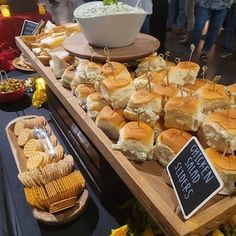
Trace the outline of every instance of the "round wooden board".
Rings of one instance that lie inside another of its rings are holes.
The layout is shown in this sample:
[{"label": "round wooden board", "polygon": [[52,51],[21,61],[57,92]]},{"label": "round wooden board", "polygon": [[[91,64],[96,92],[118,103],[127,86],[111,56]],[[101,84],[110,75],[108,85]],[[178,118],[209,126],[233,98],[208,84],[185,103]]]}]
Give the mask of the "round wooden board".
[{"label": "round wooden board", "polygon": [[71,208],[70,208],[58,213],[54,214],[52,214],[48,212],[44,212],[39,210],[35,208],[33,210],[33,215],[36,219],[44,224],[51,225],[57,225],[64,224],[73,220],[81,214],[82,214],[86,206],[86,205],[88,198],[88,190],[84,189],[83,193],[79,199],[77,203],[78,204]]},{"label": "round wooden board", "polygon": [[[110,54],[110,60],[114,61],[123,62],[127,62],[142,58],[151,54],[160,47],[160,42],[155,38],[149,35],[139,33],[137,37],[134,42],[130,45],[125,47],[117,48],[109,48]],[[78,57],[87,59],[91,60],[91,53],[90,46],[82,33],[77,34],[73,35],[66,39],[63,44],[64,48],[70,53]],[[97,61],[106,62],[106,57],[104,54],[104,49],[102,48],[93,47],[93,59]]]},{"label": "round wooden board", "polygon": [[27,68],[19,65],[17,65],[17,63],[20,59],[20,57],[15,58],[12,62],[12,65],[16,68],[23,71],[34,72],[35,72],[35,70],[31,68]]}]

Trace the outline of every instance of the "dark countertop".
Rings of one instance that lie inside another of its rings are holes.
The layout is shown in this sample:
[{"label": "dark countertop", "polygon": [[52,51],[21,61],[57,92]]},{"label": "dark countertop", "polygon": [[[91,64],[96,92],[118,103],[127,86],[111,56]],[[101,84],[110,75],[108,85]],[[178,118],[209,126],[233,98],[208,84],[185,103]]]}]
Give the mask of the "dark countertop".
[{"label": "dark countertop", "polygon": [[[31,95],[27,93],[22,100],[15,104],[4,105],[0,105],[0,129],[2,133],[0,137],[0,169],[1,173],[0,184],[0,235],[29,235],[33,236],[44,235],[56,236],[65,235],[99,236],[109,235],[111,228],[115,228],[119,226],[117,219],[108,212],[101,204],[96,197],[91,188],[87,185],[89,192],[89,201],[84,213],[71,223],[59,226],[46,226],[37,222],[32,215],[30,206],[27,204],[23,190],[23,186],[17,178],[18,171],[6,135],[5,128],[8,123],[19,116],[28,115],[41,115],[45,116],[59,140],[59,141],[64,147],[66,151],[67,149],[61,137],[62,136],[56,128],[50,117],[49,111],[45,108],[37,109],[31,106]],[[11,77],[17,76],[23,78],[30,76],[17,72],[13,72],[8,75]]]}]

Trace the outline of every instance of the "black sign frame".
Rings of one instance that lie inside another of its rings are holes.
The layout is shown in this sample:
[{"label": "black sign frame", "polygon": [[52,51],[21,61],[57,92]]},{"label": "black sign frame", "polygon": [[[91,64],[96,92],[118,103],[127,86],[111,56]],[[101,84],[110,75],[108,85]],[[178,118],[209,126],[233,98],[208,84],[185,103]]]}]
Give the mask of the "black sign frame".
[{"label": "black sign frame", "polygon": [[[186,144],[182,149],[176,156],[168,165],[166,169],[169,176],[182,212],[185,219],[188,219],[194,214],[207,202],[223,188],[223,182],[217,173],[215,169],[209,160],[204,151],[201,145],[196,137],[192,137]],[[200,168],[203,162],[201,164],[197,164],[200,159],[204,161],[203,169]],[[204,170],[207,170],[207,177],[201,174],[205,173]],[[198,153],[198,159],[195,158],[197,151]],[[194,150],[195,152],[194,156],[194,160],[192,155]],[[209,185],[208,181],[211,181],[211,185]],[[192,194],[192,198],[188,197]],[[189,154],[186,158],[186,153]],[[184,180],[186,183],[182,184]],[[192,165],[190,169],[190,163]],[[188,183],[188,189],[186,187]],[[208,188],[204,188],[205,185]],[[200,170],[203,172],[198,172]],[[192,171],[190,174],[190,170]],[[200,167],[196,166],[199,165]]]},{"label": "black sign frame", "polygon": [[[37,29],[39,25],[39,23],[29,20],[24,20],[21,31],[20,36],[25,35],[33,35],[34,33]],[[29,29],[29,26],[31,26],[31,29],[33,26],[33,30]],[[30,32],[28,33],[25,32]]]}]

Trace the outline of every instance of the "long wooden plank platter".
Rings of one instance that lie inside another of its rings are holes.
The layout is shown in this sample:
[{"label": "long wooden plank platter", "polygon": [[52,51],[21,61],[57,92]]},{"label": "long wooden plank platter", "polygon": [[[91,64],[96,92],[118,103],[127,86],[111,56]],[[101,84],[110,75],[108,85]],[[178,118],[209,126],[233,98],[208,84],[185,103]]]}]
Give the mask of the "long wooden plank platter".
[{"label": "long wooden plank platter", "polygon": [[163,169],[154,161],[138,164],[130,161],[119,151],[112,150],[111,145],[112,143],[106,135],[96,126],[94,122],[79,105],[76,97],[69,91],[62,87],[61,83],[57,80],[51,70],[43,65],[19,37],[16,37],[16,42],[19,48],[33,65],[36,70],[45,78],[48,86],[55,94],[63,105],[81,128],[100,151],[111,166],[117,173],[150,215],[165,233],[169,236],[205,235],[209,232],[232,216],[236,211],[236,196],[225,197],[217,195],[201,210],[188,220],[184,220],[181,214],[176,214],[177,201],[172,188],[168,186],[162,177]]},{"label": "long wooden plank platter", "polygon": [[[39,221],[45,224],[50,225],[57,225],[64,224],[73,220],[77,217],[83,213],[86,207],[88,199],[88,190],[86,189],[85,188],[82,194],[78,199],[76,205],[70,208],[54,214],[34,208],[32,208],[32,213],[35,218]],[[27,116],[19,117],[9,122],[6,127],[6,133],[16,164],[19,172],[22,172],[27,171],[26,162],[26,158],[21,147],[17,144],[17,138],[15,134],[14,133],[14,128],[15,124],[18,120],[25,119],[32,119],[38,117],[33,115],[34,116]],[[47,126],[51,129],[48,123]]]}]

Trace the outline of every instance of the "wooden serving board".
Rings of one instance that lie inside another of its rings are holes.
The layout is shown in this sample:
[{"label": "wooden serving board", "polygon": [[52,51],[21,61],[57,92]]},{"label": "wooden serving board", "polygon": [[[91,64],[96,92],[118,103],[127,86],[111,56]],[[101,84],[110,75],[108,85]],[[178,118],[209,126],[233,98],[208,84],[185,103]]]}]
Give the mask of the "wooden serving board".
[{"label": "wooden serving board", "polygon": [[[127,62],[142,58],[151,54],[160,47],[160,42],[155,38],[151,36],[144,34],[139,33],[133,44],[124,47],[118,48],[109,48],[110,54],[110,60],[114,61],[123,62]],[[78,33],[71,36],[66,39],[63,44],[64,48],[70,53],[78,57],[87,59],[91,59],[91,51],[90,46],[82,33]],[[93,60],[98,61],[105,62],[107,58],[104,54],[104,49],[102,48],[93,47]]]},{"label": "wooden serving board", "polygon": [[16,37],[16,43],[20,49],[41,75],[46,80],[47,84],[80,127],[87,135],[93,143],[100,151],[107,161],[133,193],[149,214],[160,227],[167,236],[199,236],[204,235],[215,229],[219,225],[235,214],[236,210],[236,196],[224,196],[216,195],[201,209],[193,216],[188,220],[184,220],[181,214],[175,213],[178,206],[176,197],[173,190],[165,180],[162,167],[156,161],[147,161],[143,163],[130,162],[120,151],[116,151],[111,148],[112,143],[110,139],[98,128],[94,122],[79,105],[76,97],[69,91],[62,87],[61,83],[57,80],[51,70],[43,65],[19,37]]},{"label": "wooden serving board", "polygon": [[[86,206],[87,201],[89,196],[88,197],[88,192],[85,188],[82,194],[77,201],[77,203],[75,206],[60,212],[53,214],[34,208],[33,208],[32,212],[34,217],[41,222],[45,224],[51,225],[55,225],[67,223],[67,222],[71,221],[81,214],[82,214]],[[31,119],[36,117],[38,116],[24,116],[17,118],[8,123],[6,127],[6,133],[16,164],[19,172],[22,172],[27,171],[26,164],[26,157],[24,156],[22,148],[21,149],[17,143],[17,138],[15,134],[14,133],[14,126],[17,121],[21,119]],[[47,126],[49,126],[48,123]]]}]

